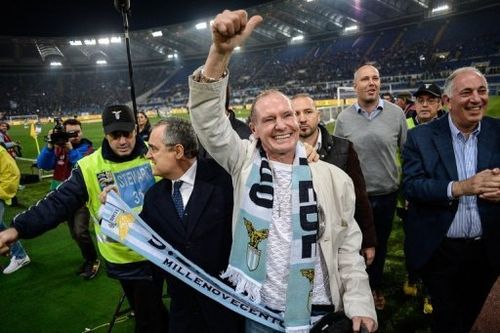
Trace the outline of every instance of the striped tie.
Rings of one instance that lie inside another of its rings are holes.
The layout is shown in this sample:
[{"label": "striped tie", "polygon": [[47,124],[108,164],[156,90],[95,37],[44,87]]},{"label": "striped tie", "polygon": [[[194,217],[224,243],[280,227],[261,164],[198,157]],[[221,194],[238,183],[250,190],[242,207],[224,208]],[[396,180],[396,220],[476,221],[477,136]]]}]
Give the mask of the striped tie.
[{"label": "striped tie", "polygon": [[180,190],[181,185],[182,187],[183,181],[177,181],[173,183],[173,192],[172,197],[174,204],[175,207],[180,218],[182,219],[184,210],[183,202]]}]

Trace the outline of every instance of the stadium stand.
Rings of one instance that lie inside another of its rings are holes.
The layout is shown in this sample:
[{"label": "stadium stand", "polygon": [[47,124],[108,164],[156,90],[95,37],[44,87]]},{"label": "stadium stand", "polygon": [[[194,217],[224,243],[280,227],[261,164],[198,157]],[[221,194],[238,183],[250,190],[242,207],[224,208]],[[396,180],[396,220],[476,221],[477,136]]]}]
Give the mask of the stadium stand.
[{"label": "stadium stand", "polygon": [[[500,34],[496,26],[498,10],[486,10],[453,16],[414,21],[367,31],[349,36],[337,35],[312,39],[300,44],[278,44],[267,47],[255,47],[235,55],[230,67],[234,102],[242,104],[250,103],[256,91],[271,88],[278,88],[291,95],[306,91],[316,99],[336,98],[337,87],[347,87],[352,85],[352,72],[361,64],[369,62],[379,67],[384,83],[382,91],[412,90],[424,80],[442,85],[444,79],[453,69],[468,65],[475,65],[485,72],[491,85],[491,93],[498,94],[500,79]],[[4,73],[0,70],[1,81],[0,86],[0,110],[8,110],[9,114],[69,115],[100,112],[105,104],[129,102],[129,85],[126,67],[111,69],[88,68],[56,71]],[[202,63],[197,56],[174,62],[165,62],[135,66],[135,81],[139,107],[143,109],[172,108],[184,108],[187,103],[187,91],[186,76]]]}]

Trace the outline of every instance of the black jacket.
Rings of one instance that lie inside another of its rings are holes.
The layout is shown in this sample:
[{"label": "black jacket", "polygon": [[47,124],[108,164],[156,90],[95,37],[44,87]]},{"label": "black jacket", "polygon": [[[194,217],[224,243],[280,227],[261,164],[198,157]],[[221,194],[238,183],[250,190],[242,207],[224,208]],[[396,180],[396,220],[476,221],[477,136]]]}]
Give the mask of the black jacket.
[{"label": "black jacket", "polygon": [[[233,191],[231,178],[227,172],[212,159],[199,159],[193,191],[186,205],[182,221],[178,216],[171,196],[172,183],[169,179],[164,179],[154,185],[147,191],[141,216],[147,224],[176,249],[212,276],[217,276],[227,267],[232,239],[232,223]],[[223,332],[240,332],[243,324],[242,317],[193,289],[174,277],[162,271],[166,278],[171,299],[169,331],[186,333],[205,332],[210,333]]]},{"label": "black jacket", "polygon": [[324,126],[319,125],[320,133],[322,140],[322,145],[318,152],[321,160],[328,162],[340,168],[350,176],[353,182],[356,197],[355,210],[355,218],[362,232],[363,236],[362,248],[374,247],[377,243],[372,211],[366,190],[365,180],[362,172],[357,154],[354,149],[352,142],[346,139],[331,135]]}]

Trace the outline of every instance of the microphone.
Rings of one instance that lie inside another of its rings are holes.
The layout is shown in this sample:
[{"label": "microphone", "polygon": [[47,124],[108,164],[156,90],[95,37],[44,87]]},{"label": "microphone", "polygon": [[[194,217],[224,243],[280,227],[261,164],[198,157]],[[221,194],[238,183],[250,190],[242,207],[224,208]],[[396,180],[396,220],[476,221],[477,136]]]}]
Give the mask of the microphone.
[{"label": "microphone", "polygon": [[114,5],[116,9],[117,10],[121,13],[122,12],[128,12],[130,9],[130,0],[114,0]]}]

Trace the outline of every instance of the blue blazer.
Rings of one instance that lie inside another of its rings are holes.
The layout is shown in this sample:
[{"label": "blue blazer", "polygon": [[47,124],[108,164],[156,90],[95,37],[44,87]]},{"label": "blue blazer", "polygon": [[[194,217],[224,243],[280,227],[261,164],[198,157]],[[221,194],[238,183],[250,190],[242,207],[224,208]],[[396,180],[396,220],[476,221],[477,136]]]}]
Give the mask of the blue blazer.
[{"label": "blue blazer", "polygon": [[[426,264],[444,239],[458,209],[458,199],[449,200],[447,196],[447,187],[449,182],[458,180],[458,175],[449,125],[447,115],[428,124],[418,126],[408,132],[407,140],[402,153],[403,159],[403,194],[409,202],[408,216],[404,226],[405,232],[405,253],[408,266],[417,270]],[[477,172],[487,169],[500,167],[500,119],[484,117],[481,123],[481,130],[478,136]],[[484,200],[478,198],[477,203],[483,231],[482,237],[487,247],[490,261],[495,268],[500,269],[500,204]]]}]

